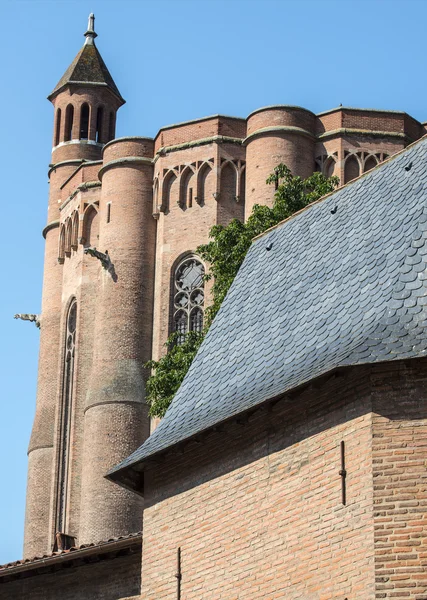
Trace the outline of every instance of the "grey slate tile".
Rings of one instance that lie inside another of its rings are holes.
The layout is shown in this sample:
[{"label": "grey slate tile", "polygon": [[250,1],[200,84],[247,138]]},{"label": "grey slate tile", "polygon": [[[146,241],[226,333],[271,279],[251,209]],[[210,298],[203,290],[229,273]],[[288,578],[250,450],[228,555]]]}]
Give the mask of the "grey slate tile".
[{"label": "grey slate tile", "polygon": [[[239,413],[342,365],[370,363],[427,355],[427,278],[425,257],[427,253],[427,140],[422,140],[383,165],[285,222],[254,242],[211,328],[166,415],[150,438],[135,452],[110,472],[124,470]],[[408,172],[404,169],[410,162],[412,166]]]}]

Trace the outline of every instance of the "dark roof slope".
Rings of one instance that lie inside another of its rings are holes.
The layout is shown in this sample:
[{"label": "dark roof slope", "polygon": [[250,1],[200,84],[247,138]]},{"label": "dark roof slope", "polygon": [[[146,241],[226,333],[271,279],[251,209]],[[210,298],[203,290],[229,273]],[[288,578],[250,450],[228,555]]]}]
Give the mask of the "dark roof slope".
[{"label": "dark roof slope", "polygon": [[81,49],[58,83],[49,97],[51,98],[67,84],[88,83],[108,86],[118,98],[124,102],[120,93],[99,52],[95,44],[84,44]]},{"label": "dark roof slope", "polygon": [[125,473],[116,472],[144,460],[233,416],[296,387],[339,366],[425,356],[427,347],[427,140],[423,139],[376,169],[289,219],[254,242],[212,326],[164,419],[143,445],[109,474],[118,482]]}]

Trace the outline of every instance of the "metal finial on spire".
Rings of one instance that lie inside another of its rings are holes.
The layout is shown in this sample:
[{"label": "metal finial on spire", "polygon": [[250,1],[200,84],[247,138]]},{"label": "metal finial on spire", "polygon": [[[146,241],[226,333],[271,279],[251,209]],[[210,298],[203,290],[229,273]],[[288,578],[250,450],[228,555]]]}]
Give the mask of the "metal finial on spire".
[{"label": "metal finial on spire", "polygon": [[97,36],[97,35],[94,29],[95,19],[95,17],[93,13],[89,15],[87,32],[86,30],[85,34],[84,34],[86,38],[85,45],[92,45],[94,44],[94,40]]}]

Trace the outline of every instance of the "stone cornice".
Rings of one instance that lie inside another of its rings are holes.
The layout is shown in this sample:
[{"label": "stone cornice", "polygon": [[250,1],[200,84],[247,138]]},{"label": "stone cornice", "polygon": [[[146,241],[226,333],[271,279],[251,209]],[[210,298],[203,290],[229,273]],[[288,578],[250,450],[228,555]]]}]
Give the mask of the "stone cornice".
[{"label": "stone cornice", "polygon": [[148,158],[135,156],[131,156],[129,157],[125,157],[113,160],[105,164],[100,170],[98,174],[99,179],[101,180],[105,172],[111,168],[112,168],[129,164],[153,165],[153,160]]},{"label": "stone cornice", "polygon": [[90,182],[85,182],[79,185],[67,198],[61,205],[59,209],[61,212],[75,196],[80,192],[99,187],[102,185],[100,181],[88,181]]},{"label": "stone cornice", "polygon": [[408,136],[404,133],[397,132],[383,131],[377,131],[360,129],[350,128],[341,128],[329,131],[328,131],[317,136],[317,140],[322,140],[339,135],[359,135],[377,137],[388,137],[411,141],[415,141]]},{"label": "stone cornice", "polygon": [[125,137],[115,138],[111,140],[104,145],[103,151],[110,146],[117,143],[130,141],[132,142],[139,141],[143,141],[154,142],[154,138],[145,136],[123,136]]},{"label": "stone cornice", "polygon": [[244,139],[219,135],[215,135],[207,138],[201,138],[197,140],[182,143],[171,146],[163,146],[157,151],[155,156],[154,161],[168,153],[213,143],[221,144],[224,143],[229,143],[233,144],[242,145]]},{"label": "stone cornice", "polygon": [[46,234],[52,229],[59,227],[60,223],[60,221],[58,220],[56,220],[49,223],[43,228],[42,233],[42,234],[45,240],[46,238]]},{"label": "stone cornice", "polygon": [[282,111],[291,110],[296,110],[307,113],[311,114],[313,116],[317,116],[312,111],[303,107],[295,105],[277,104],[279,105],[268,105],[254,110],[247,116],[246,120],[248,120],[254,115],[261,112],[273,110],[284,110]]},{"label": "stone cornice", "polygon": [[314,135],[308,131],[302,128],[293,126],[273,126],[259,129],[248,135],[243,142],[244,145],[247,145],[247,143],[256,137],[278,133],[292,133],[315,139]]},{"label": "stone cornice", "polygon": [[61,161],[57,163],[53,163],[49,164],[48,176],[49,178],[53,170],[54,171],[59,167],[66,166],[75,165],[79,166],[86,161],[84,160],[86,159],[70,159],[62,161]]}]

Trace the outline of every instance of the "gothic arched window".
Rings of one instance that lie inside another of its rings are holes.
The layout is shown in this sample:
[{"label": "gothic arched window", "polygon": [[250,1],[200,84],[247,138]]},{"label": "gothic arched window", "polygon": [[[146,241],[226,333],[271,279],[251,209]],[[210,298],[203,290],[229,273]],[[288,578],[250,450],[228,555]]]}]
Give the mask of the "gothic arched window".
[{"label": "gothic arched window", "polygon": [[73,391],[74,367],[75,350],[77,319],[77,301],[74,299],[71,304],[68,311],[66,323],[66,329],[63,370],[62,395],[60,422],[60,442],[59,455],[57,509],[56,528],[57,532],[65,533],[69,471],[70,453],[70,437]]},{"label": "gothic arched window", "polygon": [[190,257],[180,262],[175,271],[174,276],[173,324],[173,330],[179,333],[178,340],[178,344],[182,344],[188,331],[202,332],[204,315],[203,309],[204,305],[204,278],[205,270],[203,265],[196,257]]}]

